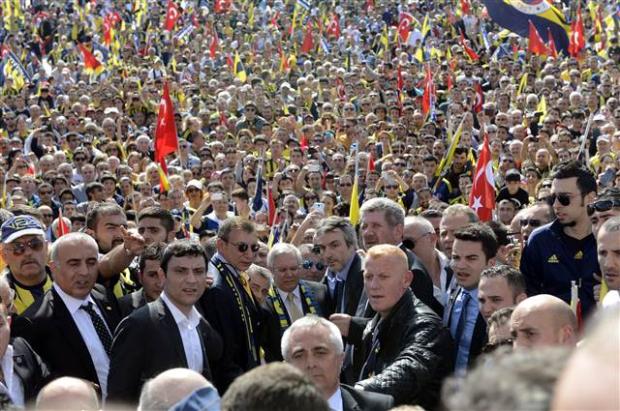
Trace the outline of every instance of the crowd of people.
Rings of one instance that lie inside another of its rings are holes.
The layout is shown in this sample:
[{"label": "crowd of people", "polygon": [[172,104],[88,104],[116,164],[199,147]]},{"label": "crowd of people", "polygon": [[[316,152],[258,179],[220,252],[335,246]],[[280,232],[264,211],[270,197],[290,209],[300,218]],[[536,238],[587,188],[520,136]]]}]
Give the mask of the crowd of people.
[{"label": "crowd of people", "polygon": [[[484,0],[335,1],[279,0],[116,1],[6,0],[2,2],[0,89],[1,274],[0,279],[0,408],[186,410],[513,410],[620,409],[620,156],[620,11],[614,1],[549,1],[570,21],[584,21],[584,48],[545,57],[533,54],[527,38],[508,33],[489,16]],[[484,147],[492,157],[485,173],[495,192],[493,218],[483,217],[471,197]]]}]

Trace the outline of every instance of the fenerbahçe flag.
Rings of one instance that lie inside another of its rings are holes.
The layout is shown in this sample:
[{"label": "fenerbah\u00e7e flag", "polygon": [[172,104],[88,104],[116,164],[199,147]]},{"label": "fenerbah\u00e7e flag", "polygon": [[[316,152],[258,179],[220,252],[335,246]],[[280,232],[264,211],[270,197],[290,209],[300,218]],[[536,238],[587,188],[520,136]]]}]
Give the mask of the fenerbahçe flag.
[{"label": "fenerbah\u00e7e flag", "polygon": [[529,21],[531,21],[546,44],[549,41],[548,36],[551,32],[557,51],[568,55],[569,38],[570,28],[562,12],[545,0],[483,0],[489,15],[497,24],[523,37],[529,37]]}]

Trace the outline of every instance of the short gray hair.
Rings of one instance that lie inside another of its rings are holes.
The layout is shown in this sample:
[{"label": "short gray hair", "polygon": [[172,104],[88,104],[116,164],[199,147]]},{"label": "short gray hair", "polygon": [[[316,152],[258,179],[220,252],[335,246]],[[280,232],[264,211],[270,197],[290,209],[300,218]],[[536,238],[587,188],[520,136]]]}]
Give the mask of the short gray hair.
[{"label": "short gray hair", "polygon": [[296,258],[300,266],[303,260],[301,253],[297,247],[289,243],[276,243],[273,247],[269,252],[267,259],[267,266],[272,268],[275,259],[280,256],[289,254],[293,254]]},{"label": "short gray hair", "polygon": [[95,239],[89,235],[85,233],[79,232],[73,232],[62,236],[52,243],[50,250],[50,261],[55,263],[59,263],[58,259],[59,249],[62,244],[73,241],[77,241],[82,242],[89,243],[95,247],[98,251],[98,245]]},{"label": "short gray hair", "polygon": [[599,231],[600,232],[613,232],[620,231],[620,216],[616,217],[613,217],[606,221],[601,227]]},{"label": "short gray hair", "polygon": [[260,266],[256,264],[252,264],[247,270],[248,275],[251,275],[255,273],[259,275],[265,279],[268,280],[270,285],[273,283],[273,277],[271,273],[267,268]]},{"label": "short gray hair", "polygon": [[294,331],[299,329],[314,328],[322,326],[328,329],[330,336],[329,338],[334,349],[339,353],[345,352],[341,334],[337,326],[333,323],[321,317],[310,314],[295,321],[284,333],[281,340],[281,353],[286,362],[290,360],[289,352],[290,348],[290,341],[291,335]]},{"label": "short gray hair", "polygon": [[339,217],[335,216],[331,216],[321,221],[320,225],[316,228],[315,239],[329,232],[339,230],[343,232],[344,239],[347,246],[357,248],[358,244],[355,229],[347,218]]},{"label": "short gray hair", "polygon": [[381,197],[376,198],[365,201],[360,209],[361,220],[365,219],[363,214],[380,211],[383,212],[387,224],[392,227],[399,225],[404,225],[405,217],[404,209],[397,203],[387,198]]},{"label": "short gray hair", "polygon": [[475,223],[479,221],[479,219],[475,211],[467,206],[460,204],[454,204],[449,206],[445,209],[443,213],[443,217],[460,215],[464,215],[468,217],[469,223]]}]

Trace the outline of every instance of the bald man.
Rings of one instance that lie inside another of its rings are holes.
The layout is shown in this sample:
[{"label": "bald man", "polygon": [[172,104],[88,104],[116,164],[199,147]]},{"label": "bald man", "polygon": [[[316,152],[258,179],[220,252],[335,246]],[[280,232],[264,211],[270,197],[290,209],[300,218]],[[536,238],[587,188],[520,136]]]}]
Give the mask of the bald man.
[{"label": "bald man", "polygon": [[541,294],[526,299],[517,305],[511,317],[511,332],[515,348],[530,348],[544,346],[574,346],[577,341],[577,319],[569,305],[557,297],[546,294]]},{"label": "bald man", "polygon": [[48,383],[39,393],[36,400],[36,410],[65,410],[69,411],[76,410],[94,411],[99,409],[99,404],[97,394],[94,389],[92,384],[88,381],[72,377],[62,377]]},{"label": "bald man", "polygon": [[192,393],[200,389],[207,388],[211,388],[214,392],[209,395],[213,397],[212,402],[217,402],[219,405],[219,397],[217,391],[209,381],[198,372],[185,368],[174,368],[163,372],[147,382],[142,388],[138,410],[168,409]]},{"label": "bald man", "polygon": [[452,370],[453,347],[448,331],[442,327],[440,318],[429,308],[417,300],[409,288],[413,275],[409,269],[406,255],[398,246],[383,244],[368,249],[364,270],[364,288],[372,309],[377,313],[367,326],[361,341],[351,341],[355,346],[353,357],[354,364],[359,367],[359,378],[356,388],[392,395],[396,404],[418,404],[430,410],[436,406],[442,379]]},{"label": "bald man", "polygon": [[620,306],[620,217],[615,217],[606,221],[598,231],[597,240],[597,251],[599,264],[602,275],[609,290],[602,301],[602,306],[606,308],[614,306]]},{"label": "bald man", "polygon": [[617,391],[620,386],[620,374],[617,367],[620,362],[620,353],[618,349],[620,341],[620,307],[615,307],[603,311],[601,316],[593,323],[593,327],[586,334],[582,343],[575,351],[572,357],[568,362],[556,386],[555,397],[551,409],[555,411],[576,410],[599,410],[603,411],[620,409],[620,396]]}]

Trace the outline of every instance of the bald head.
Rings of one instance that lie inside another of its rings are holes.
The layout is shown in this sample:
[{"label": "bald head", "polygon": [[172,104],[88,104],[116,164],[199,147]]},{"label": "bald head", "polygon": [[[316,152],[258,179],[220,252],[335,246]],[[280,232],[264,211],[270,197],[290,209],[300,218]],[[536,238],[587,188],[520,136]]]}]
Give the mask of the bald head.
[{"label": "bald head", "polygon": [[36,400],[36,410],[98,410],[99,406],[97,395],[91,383],[77,378],[69,377],[61,377],[47,384],[39,393]]},{"label": "bald head", "polygon": [[577,340],[577,319],[570,306],[560,299],[552,295],[542,294],[525,299],[517,305],[511,317],[511,330],[515,348],[528,348],[540,346],[555,346],[559,345],[574,346]]},{"label": "bald head", "polygon": [[175,368],[163,372],[145,384],[142,389],[139,403],[138,410],[167,410],[175,404],[195,391],[202,388],[213,387],[211,383],[200,374],[192,370],[184,368]]},{"label": "bald head", "polygon": [[382,244],[370,248],[367,253],[364,272],[364,285],[371,307],[383,317],[387,316],[409,288],[413,275],[408,266],[408,262],[406,254],[397,246]]}]

